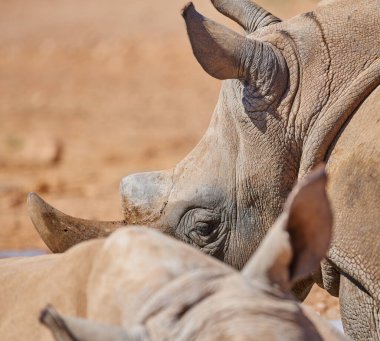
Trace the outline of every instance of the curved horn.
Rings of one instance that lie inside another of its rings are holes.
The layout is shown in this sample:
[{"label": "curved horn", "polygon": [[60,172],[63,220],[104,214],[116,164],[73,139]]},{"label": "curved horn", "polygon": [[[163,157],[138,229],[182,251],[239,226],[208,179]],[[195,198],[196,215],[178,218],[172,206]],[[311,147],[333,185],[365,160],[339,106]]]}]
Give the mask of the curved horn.
[{"label": "curved horn", "polygon": [[76,218],[65,214],[54,208],[47,203],[35,193],[30,193],[27,200],[28,212],[31,219],[36,229],[50,250],[54,252],[63,252],[72,246],[82,241],[94,238],[104,237],[108,235],[118,228],[127,224],[125,221],[117,221],[113,222],[109,221],[94,221]]},{"label": "curved horn", "polygon": [[255,31],[259,28],[271,25],[282,21],[278,18],[258,5],[249,0],[239,0],[235,1],[227,0],[211,0],[215,8],[221,13],[228,17],[242,26],[247,33],[251,33]]},{"label": "curved horn", "polygon": [[257,81],[257,87],[262,87],[267,91],[276,80],[280,77],[287,80],[287,68],[286,63],[282,55],[274,46],[269,43],[248,38],[241,35],[231,30],[224,26],[204,17],[196,11],[192,3],[188,3],[185,7],[182,12],[184,18],[186,23],[188,35],[192,46],[193,52],[198,61],[206,72],[218,79],[243,79],[252,82]]},{"label": "curved horn", "polygon": [[77,218],[64,214],[51,206],[34,193],[29,193],[27,202],[29,215],[35,227],[48,247],[54,252],[61,252],[78,243],[89,239],[105,237],[118,228],[130,224],[138,224],[140,225],[147,224],[158,227],[152,224],[159,219],[166,205],[168,197],[173,185],[173,169],[163,171],[149,172],[133,174],[123,178],[120,185],[124,214],[126,220],[120,221],[94,221]]}]

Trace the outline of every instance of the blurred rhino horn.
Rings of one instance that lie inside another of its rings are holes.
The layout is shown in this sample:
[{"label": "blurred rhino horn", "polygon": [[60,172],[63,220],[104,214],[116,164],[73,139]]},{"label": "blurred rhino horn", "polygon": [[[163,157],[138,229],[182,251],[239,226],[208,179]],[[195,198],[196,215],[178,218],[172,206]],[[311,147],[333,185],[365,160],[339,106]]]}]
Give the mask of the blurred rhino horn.
[{"label": "blurred rhino horn", "polygon": [[40,197],[35,193],[29,193],[27,200],[28,212],[31,219],[35,227],[42,238],[51,251],[55,253],[63,252],[72,246],[80,242],[90,239],[104,237],[108,235],[118,228],[127,224],[126,221],[94,221],[77,218],[67,215],[54,208],[48,204]]},{"label": "blurred rhino horn", "polygon": [[147,333],[144,327],[138,325],[128,330],[119,326],[109,325],[98,322],[77,317],[63,316],[58,313],[52,306],[47,306],[41,313],[40,318],[40,322],[46,326],[50,331],[54,339],[58,341],[97,341],[104,340],[115,341],[119,340],[132,341],[147,341],[148,339]]},{"label": "blurred rhino horn", "polygon": [[242,26],[247,33],[251,33],[256,31],[259,28],[271,25],[282,21],[280,19],[253,2],[249,0],[225,1],[227,0],[211,0],[214,6],[219,12],[228,17]]}]

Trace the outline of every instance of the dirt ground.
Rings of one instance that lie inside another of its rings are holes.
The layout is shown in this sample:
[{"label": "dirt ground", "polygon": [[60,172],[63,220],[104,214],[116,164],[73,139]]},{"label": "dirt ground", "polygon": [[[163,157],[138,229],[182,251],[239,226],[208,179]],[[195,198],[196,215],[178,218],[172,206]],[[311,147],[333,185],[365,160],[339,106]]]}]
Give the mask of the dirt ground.
[{"label": "dirt ground", "polygon": [[[218,94],[220,82],[208,76],[193,58],[179,11],[185,0],[131,0],[127,1],[75,0],[5,0],[0,3],[0,250],[47,249],[35,231],[27,215],[25,200],[27,192],[36,191],[56,207],[74,216],[97,219],[121,219],[121,208],[118,190],[119,181],[122,176],[139,171],[157,170],[171,167],[185,156],[195,145],[207,128]],[[312,0],[285,1],[279,0],[256,1],[284,19],[313,8],[317,2]],[[315,309],[329,318],[335,319],[339,317],[337,301],[316,288],[307,300]],[[210,17],[236,28],[212,8],[209,1],[195,1],[197,8]]]}]

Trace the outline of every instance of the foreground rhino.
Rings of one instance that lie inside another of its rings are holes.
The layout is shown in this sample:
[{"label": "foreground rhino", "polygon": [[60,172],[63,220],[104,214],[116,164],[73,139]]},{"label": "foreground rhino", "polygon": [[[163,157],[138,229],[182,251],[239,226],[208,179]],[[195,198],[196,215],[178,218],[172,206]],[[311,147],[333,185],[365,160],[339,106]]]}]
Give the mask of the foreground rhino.
[{"label": "foreground rhino", "polygon": [[51,339],[46,329],[38,325],[38,311],[49,302],[61,313],[77,317],[61,317],[50,307],[41,316],[41,321],[50,327],[57,340],[266,340],[271,339],[292,340],[342,340],[343,338],[318,316],[298,303],[287,293],[294,281],[307,275],[316,267],[328,248],[331,233],[332,217],[325,190],[326,176],[321,169],[299,184],[289,198],[284,211],[257,252],[240,272],[186,245],[153,230],[142,228],[121,229],[104,240],[95,240],[80,244],[63,254],[43,256],[38,258],[6,260],[0,262],[0,339],[38,340]]},{"label": "foreground rhino", "polygon": [[[231,1],[213,0],[218,10],[239,23],[247,31],[245,37],[201,16],[190,3],[183,12],[194,54],[207,73],[225,81],[209,128],[200,142],[188,156],[171,170],[131,175],[121,181],[121,190],[126,223],[147,224],[188,243],[239,269],[247,262],[280,212],[284,201],[296,180],[303,177],[315,165],[325,159],[330,179],[329,191],[336,216],[333,242],[326,260],[312,277],[296,285],[294,291],[301,300],[306,296],[314,281],[340,299],[345,330],[355,338],[379,338],[380,281],[379,246],[380,212],[379,208],[380,184],[380,87],[380,6],[378,0],[360,0],[323,1],[316,10],[284,22],[247,0]],[[98,236],[105,236],[125,222],[91,222],[67,216],[44,203],[38,196],[33,194],[28,198],[31,218],[48,246],[55,252],[60,252],[81,241]]]}]

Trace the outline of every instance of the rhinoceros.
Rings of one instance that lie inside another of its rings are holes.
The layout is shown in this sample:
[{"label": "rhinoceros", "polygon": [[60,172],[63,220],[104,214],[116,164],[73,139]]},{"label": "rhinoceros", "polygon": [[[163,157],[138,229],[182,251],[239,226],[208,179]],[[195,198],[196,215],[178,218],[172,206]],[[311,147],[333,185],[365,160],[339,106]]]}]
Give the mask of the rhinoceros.
[{"label": "rhinoceros", "polygon": [[48,255],[30,259],[0,260],[0,338],[8,340],[48,340],[52,337],[43,326],[38,324],[38,312],[48,303],[52,304],[63,316],[50,307],[41,314],[41,321],[51,329],[57,340],[176,340],[266,340],[270,339],[293,340],[344,340],[343,336],[333,330],[329,324],[314,313],[294,300],[288,291],[294,281],[309,274],[316,267],[328,248],[331,236],[332,216],[325,189],[326,175],[322,168],[304,179],[292,192],[281,215],[260,247],[241,272],[185,244],[152,229],[132,227],[119,229],[106,239],[88,241],[74,247],[62,254]]},{"label": "rhinoceros", "polygon": [[340,300],[345,331],[354,338],[380,338],[380,266],[379,262],[380,194],[380,156],[379,152],[380,98],[380,0],[322,0],[314,11],[283,21],[248,0],[212,0],[216,9],[242,26],[246,34],[240,34],[201,15],[190,2],[183,11],[189,38],[195,57],[206,72],[224,82],[209,128],[194,150],[172,169],[156,172],[133,174],[122,179],[120,188],[125,222],[95,222],[74,218],[54,209],[35,194],[29,195],[29,209],[32,220],[46,243],[55,252],[60,252],[83,240],[106,235],[127,222],[131,224],[147,224],[181,240],[237,268],[241,269],[259,245],[271,225],[279,215],[286,197],[297,179],[302,179],[318,162],[325,161],[330,178],[329,191],[336,216],[332,245],[326,259],[311,277],[297,284],[293,289],[299,299],[303,299],[315,282]]}]

